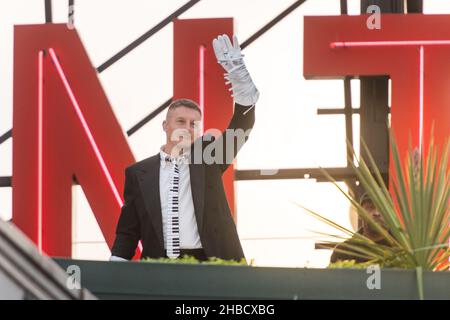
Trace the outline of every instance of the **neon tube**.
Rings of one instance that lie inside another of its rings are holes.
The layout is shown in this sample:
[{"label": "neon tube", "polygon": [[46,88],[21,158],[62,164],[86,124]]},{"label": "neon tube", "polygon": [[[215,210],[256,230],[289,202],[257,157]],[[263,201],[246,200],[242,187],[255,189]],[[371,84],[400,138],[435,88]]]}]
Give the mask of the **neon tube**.
[{"label": "neon tube", "polygon": [[[81,122],[84,129],[88,137],[88,139],[101,166],[102,170],[106,177],[109,185],[113,193],[117,203],[119,207],[123,207],[123,202],[115,185],[109,171],[96,143],[91,131],[86,121],[73,92],[70,86],[62,68],[55,53],[53,48],[50,48],[49,51],[52,59],[55,65],[59,75],[69,96],[70,99],[78,117]],[[143,247],[141,241],[139,241],[138,244],[139,251],[142,252]]]},{"label": "neon tube", "polygon": [[423,126],[424,104],[424,47],[420,45],[420,64],[419,71],[420,75],[419,80],[419,94],[420,98],[419,107],[419,150],[421,156],[422,154],[423,130]]},{"label": "neon tube", "polygon": [[38,166],[38,179],[37,198],[38,214],[37,216],[38,220],[37,225],[37,244],[39,252],[43,253],[42,240],[43,214],[43,147],[43,75],[44,51],[40,50],[38,54],[38,145],[38,160],[37,158]]},{"label": "neon tube", "polygon": [[109,186],[113,193],[117,203],[121,207],[123,206],[123,202],[115,185],[101,153],[91,131],[83,114],[80,107],[70,86],[53,48],[50,48],[49,51],[51,57],[56,67],[58,73],[62,81],[67,92],[78,117],[87,136],[90,144],[94,152],[103,172],[107,179]]},{"label": "neon tube", "polygon": [[392,47],[420,46],[419,71],[419,139],[419,150],[422,154],[423,134],[423,128],[424,106],[424,46],[443,46],[450,45],[450,40],[417,40],[413,41],[377,41],[355,42],[334,42],[330,43],[330,49],[349,48],[379,47],[391,46]]},{"label": "neon tube", "polygon": [[[199,100],[200,108],[202,112],[204,119],[204,103],[205,95],[204,97],[205,92],[204,91],[205,81],[204,76],[205,78],[205,51],[206,49],[202,44],[199,48]],[[204,130],[203,120],[202,122],[201,120],[201,129],[200,134],[203,134]]]}]

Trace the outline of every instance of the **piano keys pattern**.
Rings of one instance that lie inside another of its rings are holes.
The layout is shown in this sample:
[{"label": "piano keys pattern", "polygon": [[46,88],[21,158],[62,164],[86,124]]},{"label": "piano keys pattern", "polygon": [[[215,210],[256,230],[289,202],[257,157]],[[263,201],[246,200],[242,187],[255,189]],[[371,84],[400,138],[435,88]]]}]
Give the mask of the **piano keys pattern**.
[{"label": "piano keys pattern", "polygon": [[176,160],[172,158],[168,157],[166,161],[172,162],[172,173],[168,197],[169,197],[168,204],[168,217],[166,234],[167,240],[167,256],[170,258],[177,258],[180,254],[180,241],[179,218],[179,167]]}]

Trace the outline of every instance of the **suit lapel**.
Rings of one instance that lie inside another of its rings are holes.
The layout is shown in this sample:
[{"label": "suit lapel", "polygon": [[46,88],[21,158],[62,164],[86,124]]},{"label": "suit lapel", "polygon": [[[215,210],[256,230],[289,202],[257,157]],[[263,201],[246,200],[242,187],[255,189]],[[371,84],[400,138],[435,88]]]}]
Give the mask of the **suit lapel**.
[{"label": "suit lapel", "polygon": [[141,193],[148,213],[149,213],[151,221],[157,237],[159,240],[160,244],[164,249],[164,242],[162,226],[162,220],[161,209],[159,180],[160,168],[160,157],[158,152],[158,154],[150,158],[148,163],[142,169],[141,173],[138,178]]}]

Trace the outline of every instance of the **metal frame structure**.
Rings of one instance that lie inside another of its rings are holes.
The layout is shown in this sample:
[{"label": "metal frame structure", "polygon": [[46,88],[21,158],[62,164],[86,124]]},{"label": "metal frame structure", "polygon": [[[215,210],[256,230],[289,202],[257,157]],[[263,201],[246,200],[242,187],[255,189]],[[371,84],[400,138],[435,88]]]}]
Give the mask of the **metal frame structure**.
[{"label": "metal frame structure", "polygon": [[[351,101],[351,76],[343,79],[344,88],[345,104],[344,108],[328,109],[317,109],[317,115],[345,115],[345,126],[346,138],[353,146],[353,131],[352,114],[361,114],[361,138],[365,140],[373,154],[380,170],[387,180],[388,172],[388,159],[389,155],[387,133],[387,123],[381,125],[373,121],[374,117],[379,118],[387,117],[390,108],[387,106],[388,84],[386,77],[361,77],[361,108],[353,108]],[[250,170],[235,170],[235,180],[263,180],[286,179],[315,179],[319,181],[328,181],[319,168],[290,168],[274,170],[278,173],[271,175],[264,175],[265,170],[254,169]],[[175,11],[152,28],[96,68],[97,72],[101,73],[173,21],[177,17],[186,12],[201,0],[191,0]],[[423,6],[423,0],[407,0],[407,10],[405,10],[405,0],[396,0],[387,2],[379,0],[361,0],[361,13],[365,13],[367,6],[374,4],[380,6],[382,12],[402,12],[415,13],[422,12]],[[244,49],[303,4],[307,0],[297,0],[242,43],[241,47]],[[361,193],[357,189],[356,178],[350,166],[351,156],[347,156],[347,166],[342,168],[325,168],[330,175],[338,181],[344,181],[353,193]],[[126,132],[128,136],[132,135],[162,112],[170,105],[173,98],[169,98]],[[46,23],[52,23],[52,15],[51,0],[45,0],[45,17]],[[11,187],[11,177],[0,177],[0,187]],[[12,128],[0,136],[0,144],[12,137]],[[340,0],[341,14],[347,14],[347,0]],[[382,135],[382,139],[369,139],[369,135],[375,131]],[[68,4],[74,6],[73,0]]]}]

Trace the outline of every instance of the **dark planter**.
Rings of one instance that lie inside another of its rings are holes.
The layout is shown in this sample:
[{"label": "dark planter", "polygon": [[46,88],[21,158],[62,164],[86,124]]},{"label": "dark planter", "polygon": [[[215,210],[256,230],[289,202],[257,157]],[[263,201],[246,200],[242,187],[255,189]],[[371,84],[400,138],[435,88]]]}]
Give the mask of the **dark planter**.
[{"label": "dark planter", "polygon": [[[88,261],[84,260],[54,259],[65,271],[69,265],[79,265],[81,272],[81,284],[100,299],[418,299],[416,272],[411,270],[382,269],[380,273],[381,289],[368,289],[367,280],[371,275],[364,269],[316,269],[259,267],[211,265],[178,264],[168,263],[118,262]],[[450,299],[450,272],[424,272],[424,289],[425,299]]]}]

